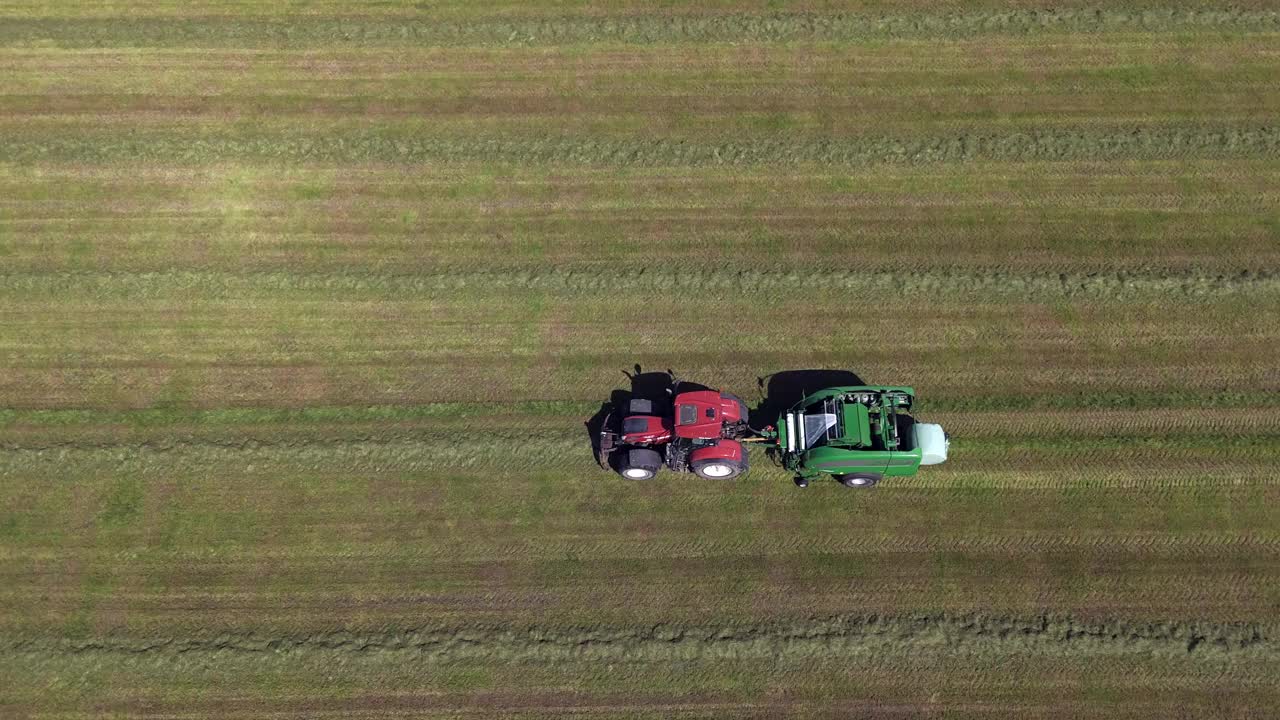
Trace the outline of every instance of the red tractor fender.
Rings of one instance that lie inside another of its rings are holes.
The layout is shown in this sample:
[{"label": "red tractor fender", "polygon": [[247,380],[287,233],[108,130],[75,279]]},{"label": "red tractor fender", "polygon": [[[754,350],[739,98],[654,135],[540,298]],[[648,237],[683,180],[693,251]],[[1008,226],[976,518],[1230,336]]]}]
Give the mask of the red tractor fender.
[{"label": "red tractor fender", "polygon": [[726,439],[720,439],[716,445],[696,449],[689,456],[690,463],[712,460],[727,460],[739,464],[743,462],[745,451],[743,445],[737,441]]}]

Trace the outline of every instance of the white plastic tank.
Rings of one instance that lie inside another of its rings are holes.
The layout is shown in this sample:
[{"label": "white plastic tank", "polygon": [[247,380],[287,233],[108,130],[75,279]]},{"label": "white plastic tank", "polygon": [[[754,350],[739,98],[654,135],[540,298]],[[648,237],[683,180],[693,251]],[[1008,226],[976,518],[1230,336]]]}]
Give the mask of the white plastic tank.
[{"label": "white plastic tank", "polygon": [[922,454],[921,465],[935,465],[943,463],[947,458],[949,440],[940,424],[916,423],[913,427],[915,446],[919,448]]}]

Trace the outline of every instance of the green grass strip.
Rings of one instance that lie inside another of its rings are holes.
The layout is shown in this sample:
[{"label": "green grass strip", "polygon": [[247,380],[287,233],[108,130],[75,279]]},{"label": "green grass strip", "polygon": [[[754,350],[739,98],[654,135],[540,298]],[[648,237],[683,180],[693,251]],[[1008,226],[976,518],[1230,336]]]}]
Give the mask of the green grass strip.
[{"label": "green grass strip", "polygon": [[284,47],[318,45],[447,46],[595,44],[599,43],[858,42],[903,38],[962,38],[999,35],[1123,32],[1183,33],[1210,32],[1280,32],[1280,12],[1226,7],[1222,9],[1107,9],[1013,10],[984,9],[962,12],[919,14],[817,14],[805,13],[688,15],[683,14],[600,17],[575,16],[441,20],[425,13],[419,18],[326,17],[248,20],[229,17],[68,19],[62,18],[12,18],[0,23],[0,46],[48,45],[67,47],[199,46],[204,47]]},{"label": "green grass strip", "polygon": [[417,127],[334,130],[304,134],[247,126],[241,130],[152,128],[144,132],[51,127],[12,133],[0,147],[0,162],[26,163],[43,162],[66,163],[161,162],[192,164],[244,161],[290,163],[484,163],[500,165],[552,165],[626,167],[724,167],[769,165],[854,167],[885,163],[909,165],[985,161],[1153,160],[1280,157],[1280,125],[1172,126],[1140,126],[1063,128],[913,137],[872,136],[827,138],[774,136],[715,140],[666,137],[509,137],[492,134],[442,137]]},{"label": "green grass strip", "polygon": [[252,633],[209,633],[202,637],[2,638],[0,647],[35,660],[51,655],[149,655],[163,657],[234,652],[263,654],[334,653],[397,653],[435,660],[488,658],[509,661],[561,661],[593,658],[623,661],[750,657],[769,658],[961,652],[976,655],[1027,653],[1080,656],[1138,653],[1182,658],[1190,653],[1219,658],[1235,655],[1250,659],[1280,660],[1276,628],[1265,623],[1095,619],[1086,620],[1069,617],[959,616],[920,613],[915,615],[815,618],[800,622],[729,625],[634,627],[537,627],[518,630],[506,626],[420,627],[374,633],[355,633],[343,630],[322,632],[309,636],[268,636]]},{"label": "green grass strip", "polygon": [[0,275],[0,298],[27,301],[38,299],[139,299],[196,293],[201,300],[322,296],[331,300],[339,292],[345,299],[370,298],[391,299],[505,295],[518,291],[564,295],[686,291],[714,295],[791,293],[803,287],[806,293],[837,292],[843,296],[883,298],[886,293],[913,296],[1046,300],[1077,298],[1178,299],[1236,296],[1263,299],[1280,297],[1280,275],[1265,270],[1218,274],[1183,272],[1039,273],[1018,274],[1002,270],[893,272],[829,271],[809,272],[713,270],[700,271],[646,270],[605,273],[580,271],[540,270],[519,272],[480,272],[437,274],[288,273],[270,272],[236,274],[219,272],[67,273]]}]

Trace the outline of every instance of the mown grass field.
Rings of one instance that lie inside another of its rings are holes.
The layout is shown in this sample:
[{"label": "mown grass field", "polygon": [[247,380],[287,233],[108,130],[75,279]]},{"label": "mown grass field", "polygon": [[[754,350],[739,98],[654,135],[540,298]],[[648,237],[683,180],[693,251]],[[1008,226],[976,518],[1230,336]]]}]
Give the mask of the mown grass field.
[{"label": "mown grass field", "polygon": [[[0,0],[0,717],[765,717],[1252,718],[1273,716],[1280,699],[1280,13],[1268,2],[1022,2],[703,2],[290,3]],[[953,434],[950,462],[863,493],[825,482],[800,492],[762,457],[732,486],[674,476],[631,485],[597,468],[583,425],[637,362],[758,399],[757,377],[789,368],[845,368],[872,382],[914,384],[921,414]]]}]

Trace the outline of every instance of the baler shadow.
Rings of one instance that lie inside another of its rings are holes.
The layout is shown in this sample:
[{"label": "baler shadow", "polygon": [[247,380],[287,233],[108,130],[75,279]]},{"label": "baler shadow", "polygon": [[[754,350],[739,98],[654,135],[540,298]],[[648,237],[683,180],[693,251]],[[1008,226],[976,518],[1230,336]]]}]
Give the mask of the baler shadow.
[{"label": "baler shadow", "polygon": [[808,395],[828,387],[865,385],[864,381],[856,373],[846,370],[820,369],[781,371],[758,379],[758,384],[764,393],[763,399],[750,413],[750,427],[760,429],[772,424],[785,412]]}]

